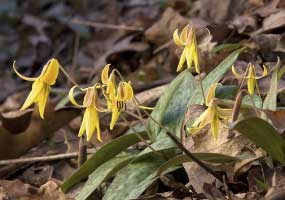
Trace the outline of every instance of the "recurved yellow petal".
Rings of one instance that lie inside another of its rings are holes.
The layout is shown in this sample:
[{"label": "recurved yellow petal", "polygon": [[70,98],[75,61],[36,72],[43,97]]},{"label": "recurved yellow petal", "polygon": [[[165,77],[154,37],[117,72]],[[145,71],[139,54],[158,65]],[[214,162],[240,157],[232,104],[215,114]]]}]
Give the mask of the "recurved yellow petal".
[{"label": "recurved yellow petal", "polygon": [[217,115],[214,115],[214,116],[211,121],[211,129],[212,135],[213,135],[216,140],[219,132],[219,119]]},{"label": "recurved yellow petal", "polygon": [[43,87],[40,93],[37,97],[36,101],[38,106],[39,112],[41,118],[44,119],[44,112],[46,104],[49,94],[50,90],[50,86],[47,84],[43,84]]},{"label": "recurved yellow petal", "polygon": [[85,107],[89,107],[92,103],[93,101],[94,103],[95,92],[95,88],[93,87],[88,87],[84,96],[83,105]]},{"label": "recurved yellow petal", "polygon": [[87,110],[85,110],[81,124],[81,126],[79,130],[78,137],[81,137],[84,133],[86,130],[86,123],[87,119],[85,118],[87,118],[86,111]]},{"label": "recurved yellow petal", "polygon": [[194,50],[193,55],[193,59],[196,72],[199,74],[200,72],[200,70],[198,58],[198,53],[196,39],[195,33],[193,30],[193,36],[194,34],[193,39],[193,45],[192,43]]},{"label": "recurved yellow petal", "polygon": [[120,82],[118,87],[117,96],[117,100],[119,101],[123,101],[125,102],[133,98],[133,90],[130,84],[131,83],[124,82]]},{"label": "recurved yellow petal", "polygon": [[268,75],[268,71],[266,66],[264,64],[263,67],[263,72],[262,76],[256,77],[256,79],[260,79],[263,78]]},{"label": "recurved yellow petal", "polygon": [[45,84],[42,82],[38,80],[36,80],[32,85],[32,89],[25,101],[20,110],[24,110],[30,106],[35,102],[36,102],[37,98],[41,93],[43,89]]},{"label": "recurved yellow petal", "polygon": [[173,39],[176,45],[183,46],[184,44],[182,40],[180,38],[178,34],[178,29],[176,29],[173,34]]},{"label": "recurved yellow petal", "polygon": [[180,37],[181,41],[184,43],[185,46],[187,44],[188,38],[189,28],[189,24],[185,26],[182,30]]},{"label": "recurved yellow petal", "polygon": [[248,88],[249,95],[250,93],[251,95],[255,93],[254,92],[256,85],[256,80],[253,78],[248,78],[247,84]]},{"label": "recurved yellow petal", "polygon": [[39,77],[40,80],[49,85],[54,85],[56,81],[59,71],[60,64],[59,63],[56,58],[51,58],[44,67],[40,76]]},{"label": "recurved yellow petal", "polygon": [[106,91],[109,96],[109,98],[113,98],[116,94],[116,77],[114,72],[112,72],[109,78],[109,81],[108,82]]},{"label": "recurved yellow petal", "polygon": [[233,64],[232,69],[232,73],[238,78],[243,78],[243,75],[241,75],[238,73],[237,72]]},{"label": "recurved yellow petal", "polygon": [[33,78],[27,77],[18,72],[15,65],[16,63],[14,60],[13,65],[13,69],[18,76],[22,79],[28,81],[34,81],[38,78]]},{"label": "recurved yellow petal", "polygon": [[218,83],[214,83],[209,89],[206,97],[206,102],[205,102],[207,106],[209,106],[211,102],[215,97],[216,87],[217,89]]},{"label": "recurved yellow petal", "polygon": [[76,106],[80,108],[84,108],[86,106],[78,104],[75,99],[74,96],[74,90],[79,86],[76,85],[72,87],[69,92],[68,96],[71,103]]},{"label": "recurved yellow petal", "polygon": [[114,106],[113,104],[112,113],[112,114],[110,126],[110,130],[113,130],[114,127],[119,118],[121,111],[118,110],[120,109],[118,109],[116,104],[118,103],[116,101]]},{"label": "recurved yellow petal", "polygon": [[213,118],[214,112],[213,114],[213,109],[211,109],[210,107],[204,111],[195,121],[192,125],[192,126],[189,130],[190,133],[194,134],[198,132],[202,129],[208,124],[210,123],[212,118]]},{"label": "recurved yellow petal", "polygon": [[109,64],[105,65],[105,66],[102,71],[101,76],[101,80],[103,84],[107,84],[108,83],[109,75],[109,70],[110,64]]},{"label": "recurved yellow petal", "polygon": [[178,66],[176,71],[178,72],[182,70],[184,64],[186,59],[187,49],[188,48],[184,48],[184,49],[180,58]]},{"label": "recurved yellow petal", "polygon": [[192,46],[187,46],[185,47],[186,53],[185,57],[186,57],[187,68],[190,69],[191,69],[193,61],[193,46],[191,45]]},{"label": "recurved yellow petal", "polygon": [[86,132],[87,140],[88,142],[91,138],[95,130],[97,122],[95,121],[98,121],[98,115],[97,111],[94,106],[90,106],[86,108]]}]

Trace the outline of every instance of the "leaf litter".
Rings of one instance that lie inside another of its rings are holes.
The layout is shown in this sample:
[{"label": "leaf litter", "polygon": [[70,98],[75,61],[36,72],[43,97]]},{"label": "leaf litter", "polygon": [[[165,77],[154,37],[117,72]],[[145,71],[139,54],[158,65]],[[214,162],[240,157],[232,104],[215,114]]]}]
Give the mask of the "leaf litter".
[{"label": "leaf litter", "polygon": [[[204,41],[209,41],[207,45],[199,48],[202,71],[209,72],[232,51],[223,50],[222,45],[233,44],[240,44],[249,48],[251,53],[246,53],[240,56],[237,63],[245,67],[245,62],[252,62],[260,66],[265,62],[276,62],[278,55],[281,63],[285,64],[284,49],[284,3],[279,0],[270,1],[260,0],[250,1],[220,0],[215,2],[210,0],[185,1],[181,0],[147,1],[109,1],[103,0],[96,3],[89,1],[78,2],[74,1],[57,2],[53,1],[23,2],[12,0],[0,4],[0,20],[2,24],[0,30],[0,48],[1,75],[1,89],[0,100],[1,122],[0,126],[1,136],[1,159],[20,158],[76,152],[79,141],[76,134],[80,124],[75,122],[80,118],[80,112],[70,107],[57,110],[53,109],[62,97],[62,93],[68,90],[65,79],[60,77],[50,103],[46,121],[40,121],[35,113],[17,111],[21,104],[28,87],[15,77],[11,70],[12,61],[16,59],[22,73],[32,76],[39,74],[40,68],[48,58],[56,56],[79,83],[84,84],[89,80],[99,80],[98,75],[104,65],[109,62],[121,67],[120,70],[127,78],[132,80],[135,90],[141,91],[141,101],[154,105],[165,87],[175,75],[175,69],[180,53],[174,45],[171,37],[174,30],[183,26],[191,21],[198,30],[197,37]],[[185,146],[193,152],[202,152],[221,153],[247,159],[239,173],[235,172],[233,165],[220,164],[215,167],[227,173],[229,178],[233,175],[230,194],[232,199],[258,199],[265,195],[265,199],[272,199],[275,193],[282,195],[284,184],[275,180],[285,178],[282,169],[268,168],[265,162],[253,159],[263,151],[257,148],[247,139],[236,132],[230,139],[226,129],[222,128],[218,138],[214,142],[206,127],[204,133],[186,138]],[[1,180],[1,198],[42,199],[74,199],[76,193],[63,194],[59,188],[60,184],[70,176],[76,169],[75,157],[52,161],[30,162],[24,164],[11,164],[0,168]],[[227,199],[228,189],[223,183],[219,183],[203,171],[195,163],[183,163],[184,170],[179,169],[177,174],[171,174],[175,177],[170,179],[170,184],[163,179],[149,186],[148,190],[143,194],[144,198],[155,197],[179,199],[186,198],[192,195],[194,199]],[[265,112],[277,130],[283,135],[284,131],[284,113],[282,109],[275,111],[269,110]],[[128,128],[123,122],[120,129],[111,132],[103,126],[103,139],[106,143],[125,133]],[[281,77],[278,88],[277,105],[284,105],[284,79]],[[260,90],[262,95],[266,95],[270,85],[270,78],[260,79]],[[229,73],[223,78],[222,83],[234,83],[238,81]],[[88,145],[88,149],[100,148],[101,145],[92,140]],[[269,187],[265,194],[260,189],[260,181]],[[176,184],[189,190],[191,194],[175,189]],[[209,29],[213,35],[208,40],[204,29]],[[127,115],[128,120],[135,122],[137,119]],[[258,75],[263,67],[257,67]],[[87,25],[91,21],[97,21],[92,25]],[[136,27],[132,31],[125,27]],[[274,163],[268,157],[267,163]],[[269,72],[273,72],[273,67],[269,67]],[[151,84],[157,82],[156,88]],[[212,49],[221,48],[216,52]],[[78,36],[78,45],[75,44]],[[259,182],[254,179],[258,177]]]}]

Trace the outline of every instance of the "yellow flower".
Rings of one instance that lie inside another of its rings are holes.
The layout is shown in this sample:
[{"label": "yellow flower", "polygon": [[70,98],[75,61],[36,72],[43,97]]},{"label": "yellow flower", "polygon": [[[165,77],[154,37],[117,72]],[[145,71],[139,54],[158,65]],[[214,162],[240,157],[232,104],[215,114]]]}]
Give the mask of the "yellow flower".
[{"label": "yellow flower", "polygon": [[173,38],[175,43],[179,46],[184,46],[184,49],[181,55],[177,69],[177,71],[181,71],[185,62],[186,61],[188,69],[190,69],[192,67],[192,63],[194,63],[196,73],[200,73],[200,70],[198,60],[198,56],[196,38],[195,31],[193,26],[190,27],[190,25],[186,25],[183,29],[179,37],[178,30],[178,29],[175,30],[173,34]]},{"label": "yellow flower", "polygon": [[260,93],[258,87],[257,80],[266,76],[267,76],[268,72],[267,68],[263,64],[263,72],[262,76],[257,77],[256,75],[255,66],[250,63],[249,63],[247,67],[247,69],[244,75],[241,75],[237,73],[233,65],[232,67],[232,71],[235,76],[240,79],[245,78],[247,79],[247,85],[249,94],[253,95],[256,87],[257,90],[259,95],[260,95]]},{"label": "yellow flower", "polygon": [[98,141],[102,142],[100,130],[100,126],[99,119],[98,111],[103,112],[104,112],[104,109],[99,105],[98,98],[98,94],[96,88],[98,86],[94,85],[96,86],[86,88],[80,90],[85,91],[85,97],[84,95],[83,105],[79,105],[74,98],[73,93],[75,88],[79,86],[75,86],[70,89],[69,94],[69,98],[71,103],[76,106],[80,108],[85,108],[85,111],[81,125],[78,135],[80,137],[82,136],[84,132],[86,132],[87,140],[88,141],[89,141],[94,133],[94,132],[96,128],[97,133],[97,137]]},{"label": "yellow flower", "polygon": [[110,99],[111,100],[110,109],[112,113],[112,116],[110,126],[110,130],[113,130],[113,128],[119,117],[122,111],[126,109],[126,102],[132,99],[133,97],[133,90],[131,85],[130,82],[125,82],[121,81],[118,86],[117,90],[116,95],[115,97]]},{"label": "yellow flower", "polygon": [[108,110],[112,112],[112,116],[110,126],[110,130],[114,130],[113,129],[122,111],[126,109],[126,102],[132,99],[133,97],[133,89],[130,83],[131,82],[127,82],[121,81],[119,84],[117,88],[116,87],[116,80],[115,73],[114,69],[111,73],[109,77],[109,70],[110,64],[108,64],[103,68],[101,76],[101,80],[104,86],[106,86],[106,90],[103,93],[107,101],[107,106]]},{"label": "yellow flower", "polygon": [[193,134],[198,132],[208,124],[210,124],[212,135],[216,138],[217,138],[219,130],[219,126],[220,120],[227,119],[231,116],[233,110],[229,109],[225,109],[221,108],[216,104],[214,100],[215,96],[215,91],[218,84],[217,82],[210,87],[206,99],[206,106],[208,107],[196,120],[188,131]]},{"label": "yellow flower", "polygon": [[13,68],[16,74],[21,78],[27,81],[33,81],[32,88],[32,89],[21,108],[21,110],[24,110],[29,107],[35,102],[38,106],[40,116],[43,120],[44,116],[44,113],[45,107],[50,90],[50,86],[55,84],[59,71],[60,64],[59,63],[56,58],[51,58],[45,65],[41,73],[38,77],[34,78],[27,77],[21,74],[16,70],[15,63],[14,61]]}]

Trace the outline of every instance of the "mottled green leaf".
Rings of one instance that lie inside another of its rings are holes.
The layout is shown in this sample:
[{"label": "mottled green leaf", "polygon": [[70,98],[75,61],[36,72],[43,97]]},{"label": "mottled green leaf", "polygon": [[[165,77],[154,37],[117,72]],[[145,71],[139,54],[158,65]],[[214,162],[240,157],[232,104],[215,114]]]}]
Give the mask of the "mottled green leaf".
[{"label": "mottled green leaf", "polygon": [[[214,163],[222,163],[239,161],[239,159],[238,158],[226,155],[214,153],[193,153],[194,156],[201,160]],[[191,160],[187,155],[183,154],[184,155],[179,155],[172,158],[159,167],[158,171],[158,175],[165,171],[169,168],[174,166],[179,165],[186,162],[192,162],[192,158]]]},{"label": "mottled green leaf", "polygon": [[125,135],[115,139],[105,145],[94,154],[67,180],[66,180],[62,186],[62,191],[66,191],[75,184],[79,182],[84,178],[86,177],[102,164],[110,159],[114,157],[124,150],[140,141],[136,134],[139,134],[142,138],[147,139],[147,134],[144,132],[140,132],[140,133]]},{"label": "mottled green leaf", "polygon": [[104,163],[91,173],[87,181],[77,197],[75,198],[78,200],[83,200],[87,199],[92,192],[104,181],[115,174],[115,173],[128,164],[131,159],[134,158],[134,155],[128,155],[124,156],[118,156]]},{"label": "mottled green leaf", "polygon": [[277,106],[277,102],[278,86],[278,74],[281,62],[280,64],[280,61],[278,57],[278,60],[272,75],[270,86],[268,93],[264,101],[263,105],[263,109],[267,109],[271,110],[276,111]]},{"label": "mottled green leaf", "polygon": [[260,118],[252,117],[237,122],[233,125],[233,129],[239,131],[239,132],[247,137],[254,143],[258,146],[265,150],[273,159],[278,161],[283,164],[285,164],[285,144],[284,140],[279,133],[275,130],[273,126],[266,121]]},{"label": "mottled green leaf", "polygon": [[[197,85],[195,80],[191,73],[187,70],[185,70],[176,77],[171,83],[159,100],[151,116],[158,122],[165,126],[169,128],[174,132],[176,132],[176,130],[180,131],[178,127],[181,127],[182,122],[185,114],[187,103],[189,99]],[[160,133],[161,129],[156,123],[149,119],[148,128],[151,134],[152,139],[155,140],[158,134]]]},{"label": "mottled green leaf", "polygon": [[128,164],[125,168],[118,172],[114,180],[107,190],[103,200],[117,200],[136,199],[157,179],[156,174],[159,167],[163,162],[160,157],[154,156],[150,156],[138,162]]}]

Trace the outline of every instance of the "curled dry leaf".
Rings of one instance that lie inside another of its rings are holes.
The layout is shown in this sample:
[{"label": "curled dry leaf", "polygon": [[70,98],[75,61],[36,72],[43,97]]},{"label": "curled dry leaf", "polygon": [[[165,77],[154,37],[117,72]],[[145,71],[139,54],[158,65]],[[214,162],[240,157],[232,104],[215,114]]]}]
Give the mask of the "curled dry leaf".
[{"label": "curled dry leaf", "polygon": [[[28,150],[36,145],[43,140],[53,135],[54,132],[65,125],[66,125],[74,118],[80,114],[80,110],[73,108],[63,108],[54,112],[54,107],[53,103],[48,103],[46,108],[47,114],[44,121],[40,119],[37,113],[33,114],[31,117],[31,121],[25,131],[17,134],[11,134],[11,132],[2,126],[0,126],[0,134],[1,132],[0,141],[0,159],[16,158],[24,153]],[[21,120],[25,120],[25,117],[21,119]]]},{"label": "curled dry leaf", "polygon": [[[187,148],[192,152],[200,152],[198,153],[204,152],[219,153],[232,156],[237,156],[241,153],[243,149],[251,144],[249,140],[244,137],[240,135],[237,135],[229,140],[228,135],[228,129],[224,126],[220,128],[219,133],[217,139],[214,139],[210,131],[205,129],[204,133],[199,133],[196,135],[192,135],[191,137],[187,137],[184,143]],[[183,165],[190,181],[190,185],[191,183],[197,192],[202,192],[203,183],[211,183],[216,179],[210,175],[194,163],[185,163]],[[230,176],[233,172],[233,167],[229,165],[219,165],[218,169],[225,171]]]},{"label": "curled dry leaf", "polygon": [[5,113],[0,113],[1,120],[2,122],[2,126],[6,129],[12,134],[17,134],[23,132],[27,129],[30,124],[31,118],[33,111],[33,109],[28,109],[23,111],[16,110],[18,111],[12,111]]},{"label": "curled dry leaf", "polygon": [[274,29],[283,27],[285,24],[285,10],[282,10],[278,12],[273,14],[268,17],[264,19],[262,28],[256,32],[264,32],[269,31]]}]

